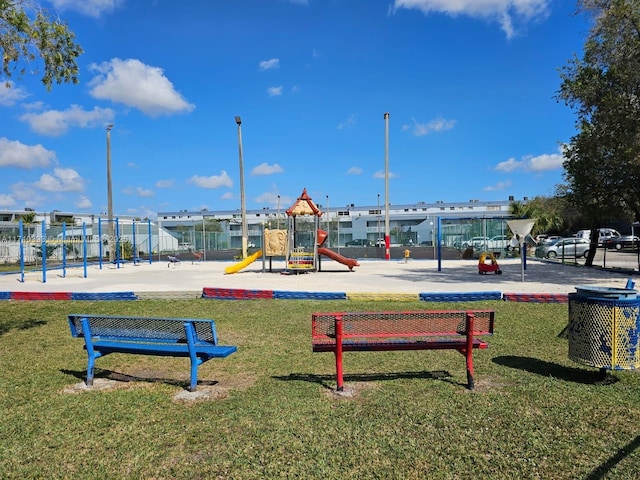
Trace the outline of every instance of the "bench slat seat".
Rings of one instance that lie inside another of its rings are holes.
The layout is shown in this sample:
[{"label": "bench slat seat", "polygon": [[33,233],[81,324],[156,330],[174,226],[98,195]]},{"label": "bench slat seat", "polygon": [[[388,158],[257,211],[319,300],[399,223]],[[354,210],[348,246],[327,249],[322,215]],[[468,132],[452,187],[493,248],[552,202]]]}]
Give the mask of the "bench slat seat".
[{"label": "bench slat seat", "polygon": [[[183,344],[149,343],[119,342],[117,341],[95,341],[93,345],[94,350],[101,352],[103,356],[109,353],[117,353],[144,354],[161,356],[190,357],[189,345]],[[212,346],[196,345],[196,351],[198,356],[210,358],[223,358],[235,352],[238,348],[231,346]]]},{"label": "bench slat seat", "polygon": [[237,351],[237,347],[219,345],[214,321],[205,319],[158,318],[138,317],[123,317],[99,315],[71,314],[68,319],[72,336],[84,339],[88,358],[86,386],[92,386],[94,376],[95,360],[111,353],[120,353],[162,356],[189,357],[191,362],[189,390],[194,391],[197,386],[197,370],[199,365],[213,358],[224,358]]},{"label": "bench slat seat", "polygon": [[436,350],[453,349],[464,355],[466,359],[468,387],[474,389],[473,349],[488,349],[488,343],[477,338],[478,335],[489,335],[493,333],[495,312],[491,310],[430,310],[424,311],[380,312],[320,312],[312,314],[312,352],[334,352],[336,360],[337,391],[343,390],[342,353],[346,351],[381,351]]},{"label": "bench slat seat", "polygon": [[[391,351],[395,350],[400,351],[405,350],[446,349],[465,348],[467,343],[464,337],[458,340],[454,339],[445,339],[426,341],[414,341],[410,342],[400,341],[343,341],[342,346],[343,351]],[[335,343],[313,343],[313,352],[335,352]],[[488,348],[488,343],[475,338],[473,341],[473,348],[484,349]]]}]

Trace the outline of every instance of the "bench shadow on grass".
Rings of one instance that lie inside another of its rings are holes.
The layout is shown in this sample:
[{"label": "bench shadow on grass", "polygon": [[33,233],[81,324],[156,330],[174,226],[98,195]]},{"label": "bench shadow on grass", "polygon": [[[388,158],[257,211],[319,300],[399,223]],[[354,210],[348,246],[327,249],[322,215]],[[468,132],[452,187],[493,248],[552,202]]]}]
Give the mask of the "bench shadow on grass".
[{"label": "bench shadow on grass", "polygon": [[520,356],[499,356],[492,359],[494,363],[504,366],[525,371],[546,377],[550,376],[558,379],[571,382],[585,384],[611,384],[617,381],[616,377],[609,375],[604,376],[599,370],[589,370],[582,368],[569,367],[555,363],[530,357]]},{"label": "bench shadow on grass", "polygon": [[[153,383],[159,383],[184,388],[186,391],[189,387],[189,381],[165,378],[155,377],[151,375],[143,377],[125,374],[109,370],[95,368],[94,379],[102,379],[111,380],[122,383],[132,383],[136,382]],[[61,369],[61,373],[75,377],[84,383],[86,380],[86,370],[80,371]],[[206,380],[198,379],[197,386],[214,386],[220,383],[216,380]]]},{"label": "bench shadow on grass", "polygon": [[7,322],[0,326],[0,336],[6,334],[12,329],[23,330],[27,330],[32,328],[36,328],[47,324],[47,322],[43,320],[35,319],[26,319],[15,323]]},{"label": "bench shadow on grass", "polygon": [[[364,373],[351,373],[343,375],[344,381],[357,382],[386,381],[400,379],[428,379],[444,381],[459,386],[467,386],[467,383],[461,383],[453,381],[449,372],[445,371],[415,371],[413,372],[381,373],[366,374]],[[303,381],[317,384],[329,390],[335,390],[336,374],[321,375],[304,373],[292,373],[284,376],[273,376],[272,378],[282,381]]]},{"label": "bench shadow on grass", "polygon": [[583,478],[586,480],[599,480],[605,478],[617,464],[621,462],[624,458],[629,456],[632,452],[640,447],[640,435],[621,448],[612,456],[606,461],[600,465],[587,476]]}]

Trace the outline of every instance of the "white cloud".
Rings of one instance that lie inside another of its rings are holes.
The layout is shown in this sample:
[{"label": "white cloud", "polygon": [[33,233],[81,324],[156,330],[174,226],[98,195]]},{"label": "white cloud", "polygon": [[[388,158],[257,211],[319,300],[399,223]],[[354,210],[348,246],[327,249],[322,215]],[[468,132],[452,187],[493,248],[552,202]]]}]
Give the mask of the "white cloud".
[{"label": "white cloud", "polygon": [[11,141],[4,137],[0,137],[0,168],[5,167],[16,167],[29,169],[41,167],[47,167],[56,161],[56,157],[55,153],[46,149],[41,145],[29,146],[17,141]]},{"label": "white cloud", "polygon": [[488,186],[483,188],[483,191],[501,191],[506,189],[510,187],[511,185],[511,181],[507,181],[503,182],[499,182],[496,184],[492,186]]},{"label": "white cloud", "polygon": [[81,106],[73,105],[66,110],[61,111],[55,110],[49,110],[38,113],[26,113],[19,117],[20,120],[29,124],[32,130],[39,134],[51,136],[59,136],[65,133],[72,126],[77,126],[81,128],[91,128],[111,122],[115,116],[114,110],[108,108],[103,108],[95,107],[90,111],[84,110]]},{"label": "white cloud", "polygon": [[25,182],[21,181],[10,186],[13,193],[14,198],[19,201],[28,201],[30,206],[32,206],[42,199],[38,194],[37,190],[31,185]]},{"label": "white cloud", "polygon": [[233,186],[233,182],[229,176],[226,171],[222,171],[219,176],[212,176],[206,177],[195,175],[190,178],[188,182],[193,184],[198,187],[203,188],[210,189],[214,189],[222,187],[229,187]]},{"label": "white cloud", "polygon": [[517,161],[513,158],[509,158],[508,160],[501,162],[497,165],[496,164],[495,170],[500,172],[509,173],[523,167],[523,162]]},{"label": "white cloud", "polygon": [[0,207],[6,208],[14,206],[16,203],[14,199],[11,195],[4,194],[0,194]]},{"label": "white cloud", "polygon": [[226,200],[230,200],[234,198],[233,193],[231,192],[227,192],[221,196],[221,199]]},{"label": "white cloud", "polygon": [[272,59],[261,61],[259,64],[259,69],[262,71],[274,69],[278,69],[280,66],[280,60],[276,58],[272,58]]},{"label": "white cloud", "polygon": [[123,4],[124,0],[50,0],[54,7],[58,10],[72,10],[91,17],[97,18],[106,13],[111,13],[119,6]]},{"label": "white cloud", "polygon": [[84,180],[74,169],[68,168],[55,168],[52,174],[43,174],[38,181],[33,184],[36,188],[49,192],[61,192],[84,191]]},{"label": "white cloud", "polygon": [[136,195],[142,197],[149,197],[154,196],[154,194],[153,190],[149,189],[145,189],[141,187],[137,187],[135,191]]},{"label": "white cloud", "polygon": [[529,167],[530,171],[542,171],[559,169],[563,167],[564,158],[562,154],[545,154],[533,157],[528,159]]},{"label": "white cloud", "polygon": [[279,86],[275,87],[271,87],[267,89],[269,96],[273,97],[282,95],[283,87],[284,86]]},{"label": "white cloud", "polygon": [[[379,170],[373,174],[373,178],[385,179],[385,173],[383,170]],[[389,178],[395,178],[397,175],[392,172],[389,172]]]},{"label": "white cloud", "polygon": [[83,195],[76,200],[75,205],[77,208],[82,209],[88,209],[92,207],[93,205],[90,199]]},{"label": "white cloud", "polygon": [[510,173],[517,170],[520,170],[528,172],[536,172],[561,169],[563,165],[564,158],[562,154],[562,147],[560,147],[559,152],[552,154],[544,154],[536,156],[526,156],[519,160],[512,158],[499,163],[495,166],[494,170],[505,173]]},{"label": "white cloud", "polygon": [[419,123],[414,119],[412,119],[413,123],[412,125],[402,125],[402,131],[411,131],[414,136],[423,136],[434,132],[438,133],[444,131],[452,129],[456,125],[456,120],[447,120],[443,118],[438,118],[427,123]]},{"label": "white cloud", "polygon": [[14,82],[0,80],[0,105],[7,106],[12,106],[28,96],[28,93],[21,87],[16,87]]},{"label": "white cloud", "polygon": [[155,187],[158,188],[169,188],[173,187],[174,184],[174,180],[160,180],[155,183]]},{"label": "white cloud", "polygon": [[363,169],[359,167],[350,167],[347,172],[348,175],[359,175],[363,173]]},{"label": "white cloud", "polygon": [[290,197],[286,196],[280,196],[276,193],[272,192],[265,192],[258,196],[255,200],[256,202],[264,204],[268,204],[272,206],[277,208],[279,206],[285,209],[292,203],[293,203]]},{"label": "white cloud", "polygon": [[548,6],[551,0],[394,0],[393,11],[401,9],[416,9],[421,11],[426,15],[433,13],[443,13],[452,16],[463,15],[488,20],[498,22],[508,38],[512,38],[515,33],[513,25],[514,18],[525,22],[538,19],[544,19],[548,14]]},{"label": "white cloud", "polygon": [[342,129],[349,128],[353,127],[356,123],[356,114],[352,114],[345,120],[339,124],[337,128],[340,130]]},{"label": "white cloud", "polygon": [[116,58],[98,65],[94,63],[90,68],[99,74],[88,83],[91,88],[90,94],[95,98],[109,100],[135,108],[152,117],[184,112],[190,112],[196,107],[192,104],[188,103],[165,76],[162,69],[144,64],[136,59],[123,60]]},{"label": "white cloud", "polygon": [[284,171],[280,165],[276,164],[270,165],[266,163],[262,163],[252,169],[251,174],[253,176],[258,176],[269,175],[277,173],[281,173]]}]

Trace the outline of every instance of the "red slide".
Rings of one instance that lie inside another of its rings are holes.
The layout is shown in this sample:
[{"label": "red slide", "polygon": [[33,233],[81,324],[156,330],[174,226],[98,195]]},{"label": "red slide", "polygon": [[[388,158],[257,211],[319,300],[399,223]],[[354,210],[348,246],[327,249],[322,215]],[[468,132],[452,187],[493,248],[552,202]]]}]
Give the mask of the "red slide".
[{"label": "red slide", "polygon": [[329,249],[322,247],[318,247],[318,254],[324,255],[332,259],[349,267],[349,270],[353,271],[353,266],[359,266],[359,263],[354,259],[347,258]]}]

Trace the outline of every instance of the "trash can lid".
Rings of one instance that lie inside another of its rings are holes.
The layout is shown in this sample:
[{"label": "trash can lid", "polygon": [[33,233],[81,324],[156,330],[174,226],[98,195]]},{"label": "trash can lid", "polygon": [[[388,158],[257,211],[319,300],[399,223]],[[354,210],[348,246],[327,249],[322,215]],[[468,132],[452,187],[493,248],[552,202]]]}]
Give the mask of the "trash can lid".
[{"label": "trash can lid", "polygon": [[575,286],[576,290],[579,295],[591,297],[597,297],[609,299],[614,299],[637,298],[637,291],[633,289],[599,286]]}]

